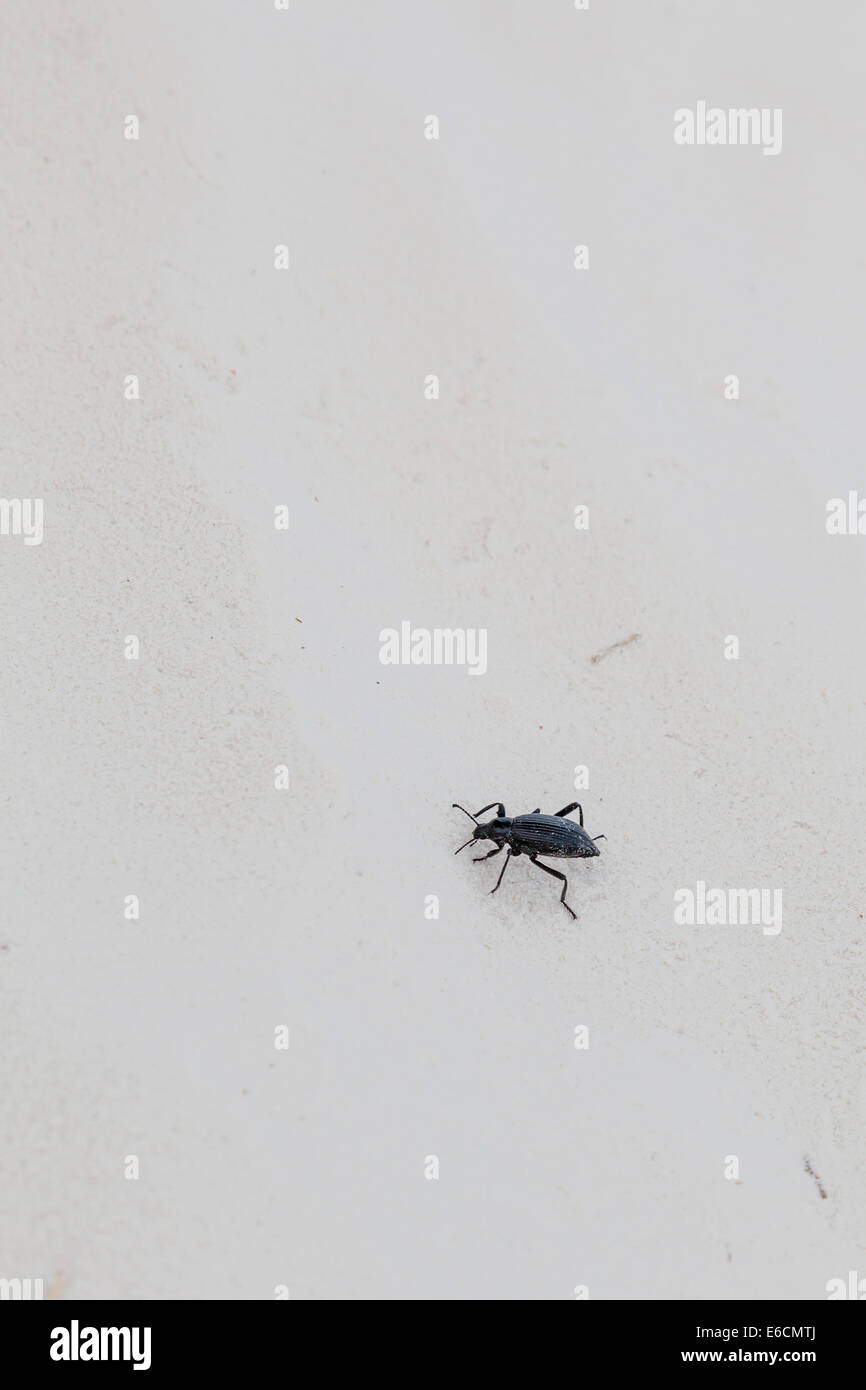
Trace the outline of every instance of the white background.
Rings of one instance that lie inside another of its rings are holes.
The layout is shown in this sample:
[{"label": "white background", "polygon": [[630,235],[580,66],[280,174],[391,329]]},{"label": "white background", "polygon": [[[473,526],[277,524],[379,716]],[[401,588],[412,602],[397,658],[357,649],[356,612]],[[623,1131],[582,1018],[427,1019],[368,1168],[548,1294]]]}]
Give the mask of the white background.
[{"label": "white background", "polygon": [[[294,1298],[567,1299],[584,1283],[593,1298],[824,1298],[826,1280],[866,1268],[864,1143],[864,538],[826,535],[825,502],[866,484],[863,460],[864,9],[856,3],[636,3],[322,3],[47,3],[7,0],[3,22],[3,496],[45,498],[45,543],[0,536],[3,595],[0,1276],[44,1278],[47,1297],[268,1298],[284,1283]],[[552,811],[579,795],[603,856],[568,869],[577,925],[558,904],[558,885],[519,859],[491,898],[497,867],[452,857],[469,824],[449,803]],[[378,634],[402,622],[489,630],[489,672],[380,666]],[[696,103],[783,108],[783,149],[675,147],[673,111]],[[675,926],[673,892],[696,884],[783,889],[783,929]],[[634,633],[641,639],[593,664],[592,654]],[[574,244],[590,246],[590,270],[573,270]],[[575,504],[590,506],[590,532],[574,531]],[[573,792],[574,765],[590,767],[590,789]],[[141,921],[124,921],[123,900],[139,894]],[[273,529],[278,503],[291,507],[290,532]],[[426,374],[440,375],[441,399],[424,400]],[[590,1026],[590,1050],[573,1049],[575,1025]],[[139,142],[122,138],[128,113],[142,122]],[[740,661],[723,659],[726,635],[740,637]],[[274,766],[285,763],[292,788],[274,791]],[[289,1052],[273,1048],[276,1025],[291,1028]],[[728,373],[740,376],[741,399],[723,399]],[[122,656],[128,633],[142,642],[138,663]],[[278,243],[291,251],[289,272],[272,268]],[[122,397],[130,373],[140,376],[140,402]],[[439,895],[439,921],[424,919],[425,895]],[[126,1155],[139,1156],[140,1180],[123,1179]],[[740,1182],[724,1179],[726,1155],[739,1157]]]}]

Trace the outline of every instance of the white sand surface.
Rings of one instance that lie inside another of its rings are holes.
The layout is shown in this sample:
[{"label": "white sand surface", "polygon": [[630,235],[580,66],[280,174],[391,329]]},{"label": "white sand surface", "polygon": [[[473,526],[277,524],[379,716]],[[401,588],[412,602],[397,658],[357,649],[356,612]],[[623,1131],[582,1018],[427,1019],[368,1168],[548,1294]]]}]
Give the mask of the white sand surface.
[{"label": "white sand surface", "polygon": [[[367,3],[90,0],[80,5],[9,0],[3,11],[3,496],[45,499],[44,543],[1,536],[3,625],[0,1276],[41,1276],[50,1297],[240,1298],[451,1299],[667,1298],[824,1298],[828,1279],[866,1270],[864,1015],[866,662],[863,652],[866,537],[826,535],[826,499],[866,488],[862,427],[865,19],[858,4],[669,4]],[[469,824],[452,806],[502,799],[511,814],[580,800],[603,855],[567,869],[577,924],[558,906],[558,885],[518,859],[492,898],[497,866],[452,857]],[[676,147],[672,112],[700,101],[784,109],[784,149]],[[378,633],[402,623],[488,630],[488,670],[380,665]],[[783,930],[675,924],[673,893],[695,884],[783,890]],[[590,246],[589,270],[573,269],[575,244]],[[575,765],[590,768],[589,789],[573,791]],[[127,114],[139,115],[140,140],[123,139]],[[291,269],[274,270],[274,245],[285,243]],[[123,399],[127,375],[139,376],[141,400]],[[124,920],[127,895],[140,897],[140,921]]]}]

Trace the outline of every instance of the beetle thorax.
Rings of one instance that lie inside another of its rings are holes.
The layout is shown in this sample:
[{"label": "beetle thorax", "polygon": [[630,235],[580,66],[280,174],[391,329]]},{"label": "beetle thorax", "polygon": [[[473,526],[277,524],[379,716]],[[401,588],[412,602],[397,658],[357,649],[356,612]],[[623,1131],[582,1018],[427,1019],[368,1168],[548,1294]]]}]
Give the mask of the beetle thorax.
[{"label": "beetle thorax", "polygon": [[503,818],[497,817],[488,822],[479,826],[476,833],[476,839],[488,839],[495,843],[502,843],[510,834],[512,826],[512,819],[507,817]]}]

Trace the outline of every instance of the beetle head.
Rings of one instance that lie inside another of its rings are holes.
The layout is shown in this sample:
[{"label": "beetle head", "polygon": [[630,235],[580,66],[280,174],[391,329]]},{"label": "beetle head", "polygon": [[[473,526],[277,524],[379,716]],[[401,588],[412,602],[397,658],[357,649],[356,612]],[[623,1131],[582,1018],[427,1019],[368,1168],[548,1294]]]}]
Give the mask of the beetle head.
[{"label": "beetle head", "polygon": [[480,823],[475,816],[457,803],[453,803],[451,808],[460,810],[475,823],[475,828],[472,838],[459,848],[455,853],[459,853],[468,846],[475,843],[479,840],[488,839],[497,844],[502,844],[507,837],[512,825],[512,820],[507,817],[496,817],[486,823]]}]

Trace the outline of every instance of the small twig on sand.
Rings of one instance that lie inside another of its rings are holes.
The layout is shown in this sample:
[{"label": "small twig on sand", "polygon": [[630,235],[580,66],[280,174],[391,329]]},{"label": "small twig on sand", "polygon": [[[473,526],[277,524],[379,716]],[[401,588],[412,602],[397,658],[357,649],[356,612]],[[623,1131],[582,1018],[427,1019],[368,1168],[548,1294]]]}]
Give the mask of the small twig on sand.
[{"label": "small twig on sand", "polygon": [[826,1200],[827,1194],[817,1174],[812,1166],[808,1156],[804,1156],[804,1169],[814,1180],[817,1186],[821,1198]]},{"label": "small twig on sand", "polygon": [[620,640],[594,654],[590,659],[593,664],[596,664],[606,656],[618,649],[621,649],[640,639],[641,633],[634,633],[628,637]]}]

